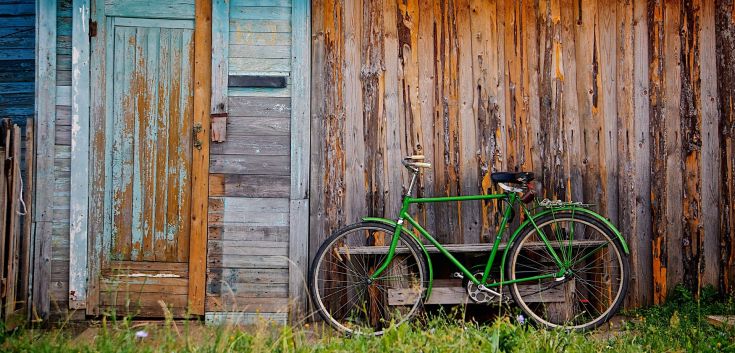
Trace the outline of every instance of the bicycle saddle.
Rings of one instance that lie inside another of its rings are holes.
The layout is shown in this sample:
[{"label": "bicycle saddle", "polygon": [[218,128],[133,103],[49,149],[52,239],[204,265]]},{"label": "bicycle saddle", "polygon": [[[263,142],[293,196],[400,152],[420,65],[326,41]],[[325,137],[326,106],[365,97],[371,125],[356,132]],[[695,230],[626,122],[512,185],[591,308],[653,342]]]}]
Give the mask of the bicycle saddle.
[{"label": "bicycle saddle", "polygon": [[534,174],[531,172],[497,172],[491,174],[491,178],[492,182],[497,183],[513,183],[524,184],[534,180]]},{"label": "bicycle saddle", "polygon": [[408,168],[414,168],[412,169],[417,170],[420,168],[431,168],[431,164],[426,162],[422,162],[425,158],[425,156],[421,155],[413,155],[404,157],[402,164]]}]

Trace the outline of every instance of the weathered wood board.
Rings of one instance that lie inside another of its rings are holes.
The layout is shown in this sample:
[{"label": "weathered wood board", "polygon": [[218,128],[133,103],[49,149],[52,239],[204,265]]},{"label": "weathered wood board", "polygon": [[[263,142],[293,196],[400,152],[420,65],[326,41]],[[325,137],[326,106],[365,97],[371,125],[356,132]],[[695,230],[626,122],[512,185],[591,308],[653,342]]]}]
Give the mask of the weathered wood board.
[{"label": "weathered wood board", "polygon": [[[732,102],[733,56],[733,2],[729,0],[680,2],[634,0],[625,2],[591,0],[520,2],[461,0],[448,2],[427,0],[353,2],[334,0],[319,0],[312,3],[312,83],[312,105],[310,245],[312,256],[322,240],[339,227],[369,215],[393,218],[401,190],[409,182],[400,168],[400,155],[423,154],[435,167],[421,177],[418,196],[484,193],[492,188],[488,175],[494,171],[533,171],[544,188],[542,196],[591,203],[617,225],[631,246],[630,260],[633,273],[627,305],[636,306],[662,301],[679,281],[696,292],[706,284],[731,291],[734,283],[733,144]],[[464,244],[489,241],[497,230],[496,202],[419,205],[412,210],[420,222],[442,242]]]}]

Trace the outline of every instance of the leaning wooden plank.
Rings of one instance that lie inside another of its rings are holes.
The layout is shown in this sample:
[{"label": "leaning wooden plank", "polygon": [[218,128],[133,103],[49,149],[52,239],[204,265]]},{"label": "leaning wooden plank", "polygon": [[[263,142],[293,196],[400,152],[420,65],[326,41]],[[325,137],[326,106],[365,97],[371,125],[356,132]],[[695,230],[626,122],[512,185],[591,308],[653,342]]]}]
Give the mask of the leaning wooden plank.
[{"label": "leaning wooden plank", "polygon": [[50,303],[48,291],[48,286],[51,269],[51,259],[52,203],[54,179],[54,139],[56,92],[56,1],[50,0],[41,0],[37,2],[36,21],[37,25],[36,76],[36,127],[35,146],[36,157],[35,180],[37,186],[34,193],[33,218],[35,222],[34,246],[33,305],[34,318],[47,319],[50,311]]},{"label": "leaning wooden plank", "polygon": [[22,241],[21,247],[22,251],[22,268],[19,297],[21,300],[25,309],[25,318],[31,318],[31,307],[28,303],[30,298],[29,293],[29,286],[32,274],[32,270],[30,266],[32,254],[31,246],[32,228],[32,207],[31,209],[34,182],[32,177],[34,164],[34,123],[33,119],[28,119],[26,126],[26,137],[25,141],[26,145],[25,156],[26,170],[23,179],[23,198],[24,206],[21,211],[24,212],[23,224]]},{"label": "leaning wooden plank", "polygon": [[[423,304],[473,304],[474,302],[469,298],[466,287],[434,287],[428,299]],[[518,285],[519,291],[524,297],[524,302],[531,303],[545,303],[564,302],[564,297],[561,287],[555,288],[551,288],[540,291],[538,286],[530,285]],[[417,294],[413,289],[388,289],[389,305],[405,305],[414,302]],[[503,297],[510,299],[509,286],[505,286]],[[497,291],[499,288],[490,288]]]},{"label": "leaning wooden plank", "polygon": [[[8,232],[7,222],[8,194],[8,175],[6,172],[6,164],[8,149],[6,143],[0,146],[0,318],[4,318],[4,312],[1,308],[3,308],[5,303],[4,301],[5,295],[4,284],[6,276],[5,258],[6,252],[6,247]],[[0,129],[0,134],[5,136],[0,136],[0,140],[9,141],[9,135],[7,131],[2,131],[5,129]]]},{"label": "leaning wooden plank", "polygon": [[226,324],[231,325],[249,325],[264,322],[268,323],[269,322],[285,325],[287,321],[287,312],[262,312],[258,313],[242,312],[208,312],[205,316],[205,322],[208,324],[222,325]]},{"label": "leaning wooden plank", "polygon": [[85,309],[87,296],[87,279],[88,271],[87,252],[89,181],[89,118],[90,98],[89,63],[90,57],[89,24],[90,9],[89,0],[73,0],[73,13],[72,40],[73,49],[72,54],[72,91],[71,182],[70,217],[70,269],[69,302],[71,309]]},{"label": "leaning wooden plank", "polygon": [[10,329],[15,321],[13,315],[16,309],[17,301],[16,293],[19,274],[21,228],[20,217],[21,178],[20,168],[21,150],[20,142],[21,138],[20,128],[16,125],[12,125],[11,120],[8,119],[3,122],[4,128],[8,129],[10,138],[8,142],[6,138],[6,150],[9,158],[5,161],[11,163],[8,187],[9,193],[7,199],[9,205],[8,209],[7,236],[7,272],[5,280],[5,319]]},{"label": "leaning wooden plank", "polygon": [[[208,193],[209,153],[209,138],[202,138],[201,147],[193,150],[192,176],[191,231],[190,239],[189,270],[189,288],[188,299],[190,312],[195,315],[204,315],[206,270]],[[212,19],[211,21],[212,4],[211,0],[196,0],[195,7],[194,56],[194,102],[193,106],[194,124],[202,124],[201,136],[209,136],[211,85],[212,72],[211,51]]]},{"label": "leaning wooden plank", "polygon": [[[493,249],[493,244],[485,243],[483,244],[449,244],[442,246],[451,253],[474,253],[485,252],[489,253]],[[349,253],[354,255],[361,254],[384,254],[388,252],[389,246],[363,246],[349,247],[346,246],[339,248],[341,253]],[[573,242],[573,247],[578,249],[591,248],[603,245],[607,243],[606,241],[583,240]],[[546,249],[546,244],[542,242],[529,242],[524,244],[524,248],[533,249]],[[439,249],[429,244],[425,249],[430,253],[440,253]],[[396,247],[396,253],[408,253],[408,247]],[[503,250],[507,247],[507,243],[502,243],[498,246],[498,250]],[[559,244],[551,243],[552,247],[557,248],[561,246],[566,246],[566,244]]]}]

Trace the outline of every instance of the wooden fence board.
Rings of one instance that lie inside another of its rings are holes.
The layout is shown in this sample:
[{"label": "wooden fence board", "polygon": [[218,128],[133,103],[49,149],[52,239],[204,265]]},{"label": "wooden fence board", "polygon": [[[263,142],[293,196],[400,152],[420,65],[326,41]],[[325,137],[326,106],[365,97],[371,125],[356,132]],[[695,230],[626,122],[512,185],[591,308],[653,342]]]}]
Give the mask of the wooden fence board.
[{"label": "wooden fence board", "polygon": [[[312,80],[323,83],[312,87],[312,137],[311,185],[311,250],[333,230],[366,214],[391,217],[389,203],[397,199],[395,184],[407,185],[405,174],[397,176],[388,168],[394,133],[399,131],[401,155],[423,153],[435,168],[421,176],[419,195],[488,192],[490,172],[503,169],[535,171],[546,197],[587,201],[618,225],[631,246],[632,281],[628,306],[661,302],[676,283],[684,281],[693,290],[719,281],[722,289],[733,287],[732,197],[714,198],[732,190],[732,126],[730,89],[723,85],[732,74],[732,41],[725,33],[732,30],[732,1],[682,3],[670,2],[585,0],[580,3],[569,0],[544,0],[536,2],[457,1],[448,3],[428,0],[405,1],[396,5],[388,1],[343,3],[324,0],[313,2],[312,43]],[[443,242],[465,243],[488,240],[496,220],[494,203],[461,205],[434,205],[415,207],[414,215]],[[701,215],[719,213],[716,221],[707,224]],[[720,266],[706,266],[710,257],[719,258]]]}]

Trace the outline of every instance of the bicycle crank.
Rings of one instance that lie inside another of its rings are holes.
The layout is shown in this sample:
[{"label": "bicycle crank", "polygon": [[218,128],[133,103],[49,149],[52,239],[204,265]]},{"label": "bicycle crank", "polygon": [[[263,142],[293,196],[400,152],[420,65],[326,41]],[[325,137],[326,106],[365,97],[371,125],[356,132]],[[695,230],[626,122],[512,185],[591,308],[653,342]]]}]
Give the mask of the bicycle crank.
[{"label": "bicycle crank", "polygon": [[[483,285],[478,286],[471,281],[467,281],[466,288],[469,298],[475,302],[475,303],[482,304],[492,303],[498,301],[500,298],[500,293],[489,288]],[[482,278],[483,273],[477,273],[473,274],[477,278]]]}]

